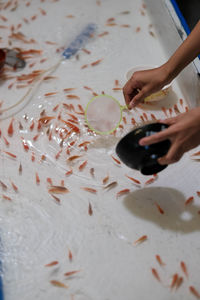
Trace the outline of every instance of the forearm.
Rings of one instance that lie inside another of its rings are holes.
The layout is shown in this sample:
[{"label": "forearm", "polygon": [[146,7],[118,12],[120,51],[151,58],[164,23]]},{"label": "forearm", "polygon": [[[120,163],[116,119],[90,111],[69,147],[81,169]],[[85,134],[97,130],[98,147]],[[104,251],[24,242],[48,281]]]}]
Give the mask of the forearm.
[{"label": "forearm", "polygon": [[187,65],[195,59],[200,52],[200,20],[187,38],[175,52],[170,58],[163,66],[166,69],[167,73],[167,81],[169,82],[173,80]]}]

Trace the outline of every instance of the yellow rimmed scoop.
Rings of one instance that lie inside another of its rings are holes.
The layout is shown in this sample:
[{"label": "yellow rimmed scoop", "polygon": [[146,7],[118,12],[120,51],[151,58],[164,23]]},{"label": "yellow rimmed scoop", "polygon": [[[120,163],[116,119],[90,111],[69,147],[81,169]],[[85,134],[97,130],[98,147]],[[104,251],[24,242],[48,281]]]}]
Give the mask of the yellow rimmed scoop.
[{"label": "yellow rimmed scoop", "polygon": [[122,114],[123,110],[127,109],[127,106],[123,106],[119,103],[120,102],[111,96],[105,94],[101,94],[92,98],[88,103],[85,112],[85,119],[88,126],[91,130],[99,134],[105,135],[111,133],[118,128],[122,119]]}]

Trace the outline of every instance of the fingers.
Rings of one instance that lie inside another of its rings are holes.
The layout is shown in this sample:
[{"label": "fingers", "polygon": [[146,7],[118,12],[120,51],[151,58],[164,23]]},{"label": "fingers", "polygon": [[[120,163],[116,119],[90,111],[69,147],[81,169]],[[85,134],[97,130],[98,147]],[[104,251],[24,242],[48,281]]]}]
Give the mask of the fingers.
[{"label": "fingers", "polygon": [[129,109],[132,109],[134,106],[131,105],[132,100],[136,98],[134,97],[138,97],[136,95],[138,94],[138,90],[133,90],[132,93],[124,96],[125,98],[125,100],[126,104]]},{"label": "fingers", "polygon": [[127,106],[128,108],[131,101],[138,93],[138,89],[136,85],[129,80],[126,84],[123,89],[123,92],[125,100]]},{"label": "fingers", "polygon": [[144,146],[157,143],[165,140],[170,138],[171,135],[173,131],[173,129],[169,128],[166,129],[158,133],[153,134],[147,137],[143,138],[139,140],[139,145]]},{"label": "fingers", "polygon": [[[125,85],[123,89],[123,92],[126,104],[129,109],[133,108],[134,107],[140,102],[144,99],[144,89],[145,91],[144,83],[142,83],[142,82],[139,75],[138,74],[142,72],[135,72]],[[131,106],[130,104],[131,102]]]},{"label": "fingers", "polygon": [[162,165],[171,164],[176,162],[180,160],[180,159],[183,155],[184,153],[184,149],[176,144],[175,142],[174,144],[172,144],[167,154],[164,156],[158,159],[158,163]]},{"label": "fingers", "polygon": [[148,96],[152,93],[157,91],[163,87],[165,80],[165,71],[163,76],[163,69],[161,68],[156,68],[154,69],[144,70],[135,72],[125,85],[123,89],[124,96],[126,104],[130,109],[136,106],[140,102],[147,96]]},{"label": "fingers", "polygon": [[140,90],[135,97],[132,98],[129,104],[129,107],[132,108],[136,107],[140,102],[143,102],[141,101],[145,98],[145,94],[143,90]]},{"label": "fingers", "polygon": [[176,123],[177,119],[177,117],[172,117],[174,118],[161,119],[160,118],[159,123],[162,123],[168,125],[172,125]]}]

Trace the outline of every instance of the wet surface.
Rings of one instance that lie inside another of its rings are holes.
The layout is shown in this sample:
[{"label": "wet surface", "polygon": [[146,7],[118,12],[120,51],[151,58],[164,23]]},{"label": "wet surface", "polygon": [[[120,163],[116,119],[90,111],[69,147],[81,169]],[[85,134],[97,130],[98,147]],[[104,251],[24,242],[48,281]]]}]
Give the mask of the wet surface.
[{"label": "wet surface", "polygon": [[[132,300],[133,296],[141,300],[146,300],[150,294],[152,299],[179,299],[190,299],[187,283],[173,295],[168,288],[173,273],[180,272],[179,261],[185,260],[189,268],[191,284],[197,285],[199,278],[197,262],[199,255],[199,221],[198,217],[199,201],[196,191],[199,187],[199,163],[191,160],[189,154],[185,155],[181,162],[168,168],[156,178],[148,190],[146,181],[152,179],[128,168],[116,160],[115,147],[120,138],[132,129],[147,121],[174,116],[180,112],[184,112],[188,103],[183,98],[179,87],[175,80],[169,95],[158,103],[143,105],[132,111],[124,111],[121,125],[115,133],[109,136],[100,136],[90,131],[85,123],[84,110],[88,102],[94,95],[104,92],[114,97],[124,106],[123,92],[113,90],[119,80],[118,87],[122,88],[125,83],[128,70],[137,65],[159,64],[166,58],[146,6],[140,1],[83,1],[58,1],[43,1],[19,2],[16,9],[14,1],[6,8],[1,3],[1,13],[8,21],[1,19],[2,33],[2,47],[7,47],[10,40],[13,47],[20,47],[25,53],[27,65],[23,71],[4,70],[5,77],[1,83],[1,97],[0,180],[0,219],[2,250],[3,277],[5,300],[44,300],[48,299],[93,300],[123,299]],[[86,51],[81,50],[69,60],[61,60],[61,53],[90,21],[97,24],[97,30],[85,46]],[[151,267],[157,268],[163,280],[163,285],[156,282],[151,273]],[[166,268],[161,269],[155,260],[155,254],[160,254],[166,264]],[[134,247],[133,242],[143,235],[148,235],[148,240]],[[185,208],[184,202],[190,195],[196,195],[193,204]],[[68,288],[60,288],[51,284],[51,279],[66,284]],[[164,217],[159,212],[153,201],[157,202],[165,211]],[[75,270],[82,271],[68,278],[63,274]],[[36,70],[42,70],[35,81],[28,83],[35,75]],[[15,28],[14,33],[23,32],[18,37],[12,35],[12,22]],[[50,267],[44,267],[53,261],[58,261],[57,265]],[[138,180],[140,184],[135,184],[127,175]],[[130,193],[124,194],[118,192],[127,188]],[[49,193],[52,184],[57,193]],[[109,188],[104,187],[113,182],[118,182]],[[40,52],[30,53],[31,48]],[[25,79],[22,74],[31,76]],[[173,108],[176,103],[179,111]]]}]

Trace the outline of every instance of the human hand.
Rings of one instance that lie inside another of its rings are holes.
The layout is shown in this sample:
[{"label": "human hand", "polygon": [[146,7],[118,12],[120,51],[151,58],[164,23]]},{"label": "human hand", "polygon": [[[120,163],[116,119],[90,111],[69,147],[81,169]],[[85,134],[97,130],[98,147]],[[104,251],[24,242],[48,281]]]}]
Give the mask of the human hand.
[{"label": "human hand", "polygon": [[168,124],[169,126],[168,128],[156,134],[143,138],[138,142],[142,146],[148,145],[160,142],[167,139],[171,140],[171,147],[166,155],[158,159],[158,163],[162,165],[171,164],[178,161],[182,156],[186,152],[194,148],[200,144],[200,107],[193,109],[188,112],[181,114],[175,117],[160,121],[162,123]]},{"label": "human hand", "polygon": [[167,64],[166,64],[154,69],[139,71],[135,72],[132,76],[127,82],[123,88],[123,92],[126,104],[129,109],[133,108],[138,104],[144,100],[144,98],[162,89],[162,87],[170,81],[169,78],[167,68]]}]

